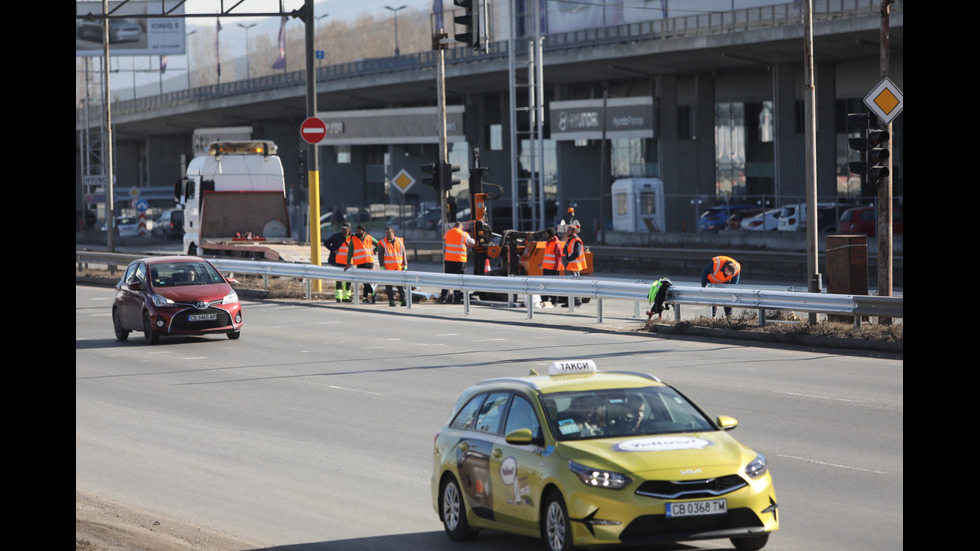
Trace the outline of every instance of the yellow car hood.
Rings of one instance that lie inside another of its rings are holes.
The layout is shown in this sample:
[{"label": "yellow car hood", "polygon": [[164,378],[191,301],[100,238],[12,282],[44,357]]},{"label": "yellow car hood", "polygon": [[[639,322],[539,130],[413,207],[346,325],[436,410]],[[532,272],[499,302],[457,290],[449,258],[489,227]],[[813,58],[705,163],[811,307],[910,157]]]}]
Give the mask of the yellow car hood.
[{"label": "yellow car hood", "polygon": [[655,471],[672,471],[676,477],[678,470],[697,475],[708,475],[717,468],[731,473],[755,457],[755,453],[740,444],[724,431],[711,432],[584,440],[558,443],[557,452],[562,457],[592,467],[646,476]]}]

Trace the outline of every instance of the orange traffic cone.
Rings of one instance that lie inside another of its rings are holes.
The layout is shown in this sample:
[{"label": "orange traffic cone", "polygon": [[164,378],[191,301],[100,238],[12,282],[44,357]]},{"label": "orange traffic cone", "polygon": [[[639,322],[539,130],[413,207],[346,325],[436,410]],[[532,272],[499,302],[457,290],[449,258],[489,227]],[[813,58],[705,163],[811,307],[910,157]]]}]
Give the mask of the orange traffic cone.
[{"label": "orange traffic cone", "polygon": [[485,261],[484,273],[488,273],[491,270],[489,258],[488,257]]}]

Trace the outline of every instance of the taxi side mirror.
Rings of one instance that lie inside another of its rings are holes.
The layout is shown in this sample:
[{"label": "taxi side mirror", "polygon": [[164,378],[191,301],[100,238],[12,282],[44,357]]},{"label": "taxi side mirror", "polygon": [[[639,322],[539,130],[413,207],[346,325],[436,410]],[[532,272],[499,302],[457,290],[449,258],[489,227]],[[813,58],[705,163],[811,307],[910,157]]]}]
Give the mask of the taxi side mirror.
[{"label": "taxi side mirror", "polygon": [[717,417],[716,423],[721,429],[726,431],[731,430],[737,427],[738,423],[737,419],[729,416],[721,415]]},{"label": "taxi side mirror", "polygon": [[518,429],[511,432],[506,435],[505,440],[508,444],[517,445],[525,445],[534,443],[535,438],[531,430],[527,428],[521,428],[523,429]]}]

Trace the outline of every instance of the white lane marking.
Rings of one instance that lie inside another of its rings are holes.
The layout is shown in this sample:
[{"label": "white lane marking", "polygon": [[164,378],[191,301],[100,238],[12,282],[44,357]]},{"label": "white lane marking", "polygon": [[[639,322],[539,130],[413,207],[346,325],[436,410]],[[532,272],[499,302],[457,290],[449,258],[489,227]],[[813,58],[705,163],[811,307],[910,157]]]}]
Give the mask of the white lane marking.
[{"label": "white lane marking", "polygon": [[856,467],[820,461],[797,456],[785,455],[776,455],[779,457],[793,459],[816,464],[838,468],[878,474],[889,474],[885,471],[875,470]]},{"label": "white lane marking", "polygon": [[383,394],[379,393],[361,390],[348,388],[337,386],[332,385],[328,385],[328,388],[353,392],[368,394],[379,396],[383,396]]}]

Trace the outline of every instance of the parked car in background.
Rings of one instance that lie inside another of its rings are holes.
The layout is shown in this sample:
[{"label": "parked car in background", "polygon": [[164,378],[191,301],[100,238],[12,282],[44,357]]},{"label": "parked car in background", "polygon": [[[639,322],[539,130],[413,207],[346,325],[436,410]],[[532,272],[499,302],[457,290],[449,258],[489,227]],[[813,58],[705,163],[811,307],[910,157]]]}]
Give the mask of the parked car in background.
[{"label": "parked car in background", "polygon": [[734,213],[759,208],[752,205],[718,205],[707,209],[699,218],[697,231],[704,232],[716,232],[725,228],[728,222],[728,218]]},{"label": "parked car in background", "polygon": [[[807,225],[807,207],[806,203],[800,203],[783,206],[778,218],[778,231],[800,231],[805,229]],[[831,232],[836,231],[837,206],[832,203],[817,203],[818,213],[818,232]]]},{"label": "parked car in background", "polygon": [[778,230],[778,216],[782,211],[781,207],[767,210],[753,216],[742,219],[738,229],[741,231],[774,231]]},{"label": "parked car in background", "polygon": [[161,214],[159,218],[155,221],[151,232],[153,237],[167,240],[176,239],[181,239],[183,235],[183,211],[179,210],[169,210]]},{"label": "parked car in background", "polygon": [[753,208],[751,209],[745,209],[733,211],[729,216],[726,225],[726,229],[730,231],[738,230],[745,219],[759,214],[763,212],[763,209],[759,208]]},{"label": "parked car in background", "polygon": [[[139,235],[139,223],[137,217],[124,217],[120,216],[115,218],[115,235],[122,237],[133,237]],[[102,227],[102,231],[109,231],[105,223]]]},{"label": "parked car in background", "polygon": [[[840,218],[837,231],[840,233],[853,234],[859,234],[869,236],[875,236],[877,225],[877,209],[873,206],[866,206],[852,208],[845,210]],[[893,234],[903,234],[903,214],[901,209],[893,208],[892,212]]]}]

